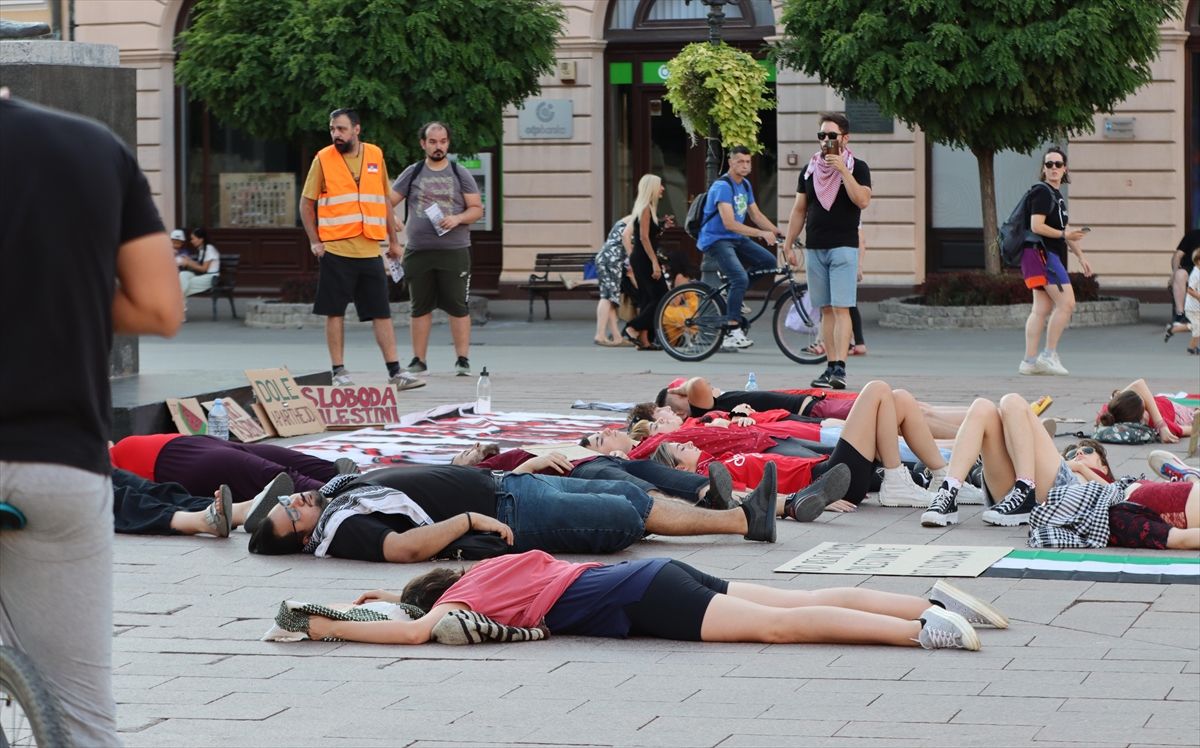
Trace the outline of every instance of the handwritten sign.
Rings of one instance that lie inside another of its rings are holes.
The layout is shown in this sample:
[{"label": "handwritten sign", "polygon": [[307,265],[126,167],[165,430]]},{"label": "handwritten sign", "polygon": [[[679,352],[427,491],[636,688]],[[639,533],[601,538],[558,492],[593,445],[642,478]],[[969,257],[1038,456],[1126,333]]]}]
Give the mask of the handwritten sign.
[{"label": "handwritten sign", "polygon": [[1012,548],[990,547],[883,544],[862,544],[825,542],[775,569],[776,572],[787,573],[851,574],[864,575],[928,576],[976,577],[1010,552]]},{"label": "handwritten sign", "polygon": [[207,433],[207,421],[204,410],[196,398],[168,398],[165,402],[172,419],[179,433],[187,435],[202,435]]},{"label": "handwritten sign", "polygon": [[[229,433],[243,443],[248,443],[266,439],[269,435],[263,427],[232,398],[226,397],[221,399],[228,417]],[[202,404],[206,410],[211,411],[215,401],[209,401]]]},{"label": "handwritten sign", "polygon": [[399,423],[400,417],[395,388],[389,385],[373,386],[311,386],[305,385],[300,387],[300,394],[318,413],[326,428],[335,430],[354,429],[370,426],[378,426]]},{"label": "handwritten sign", "polygon": [[258,422],[268,437],[277,437],[278,435],[274,428],[266,411],[261,404],[256,401],[251,403],[251,409]]},{"label": "handwritten sign", "polygon": [[283,367],[245,371],[257,399],[267,413],[278,434],[283,437],[324,432],[324,424],[316,408],[300,394],[300,388],[287,369]]}]

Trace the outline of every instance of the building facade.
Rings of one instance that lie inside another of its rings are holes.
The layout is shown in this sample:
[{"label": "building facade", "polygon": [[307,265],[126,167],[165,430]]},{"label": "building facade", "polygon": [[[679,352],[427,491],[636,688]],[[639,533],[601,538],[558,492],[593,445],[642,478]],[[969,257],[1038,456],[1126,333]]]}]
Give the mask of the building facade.
[{"label": "building facade", "polygon": [[[504,141],[488,155],[486,200],[492,225],[475,233],[476,289],[490,294],[526,279],[538,252],[587,251],[599,246],[613,220],[630,209],[637,180],[645,171],[662,175],[667,191],[659,212],[682,218],[693,195],[704,189],[703,148],[691,144],[665,98],[663,65],[683,44],[706,38],[705,5],[683,0],[560,0],[567,16],[558,47],[558,71],[542,80],[542,92],[522,109],[504,112]],[[266,294],[277,288],[283,278],[313,270],[294,212],[283,198],[295,199],[311,155],[281,144],[259,141],[215,120],[174,85],[177,36],[186,26],[194,0],[62,0],[67,38],[118,45],[122,64],[138,70],[138,155],[166,221],[179,225],[208,225],[218,247],[243,254],[241,286]],[[1069,141],[1071,223],[1093,227],[1084,247],[1105,288],[1162,288],[1169,255],[1185,231],[1200,224],[1200,0],[1187,0],[1182,18],[1160,29],[1160,52],[1152,66],[1153,80],[1108,115],[1096,114],[1095,133]],[[813,78],[785,69],[770,71],[778,108],[763,113],[763,154],[756,158],[753,184],[765,214],[786,220],[800,172],[813,150],[819,110],[848,111],[854,148],[872,167],[875,197],[863,217],[868,247],[865,284],[894,288],[914,286],[932,272],[982,266],[978,178],[973,155],[928,142],[920,132],[880,117],[870,102],[846,101]],[[757,55],[778,32],[779,0],[739,0],[726,8],[725,39]],[[997,158],[997,209],[1002,219],[1036,175],[1039,155],[1005,154]],[[20,21],[48,13],[48,0],[0,0],[0,16]],[[678,229],[664,238],[669,249],[691,252],[690,240]]]}]

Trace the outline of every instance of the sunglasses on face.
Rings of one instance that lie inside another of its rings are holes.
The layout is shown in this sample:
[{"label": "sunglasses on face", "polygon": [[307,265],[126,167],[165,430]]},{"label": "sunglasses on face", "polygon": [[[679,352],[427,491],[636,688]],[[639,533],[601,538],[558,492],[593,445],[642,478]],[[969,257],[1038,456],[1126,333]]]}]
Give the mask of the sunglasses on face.
[{"label": "sunglasses on face", "polygon": [[828,139],[835,139],[841,136],[841,132],[834,132],[818,132],[817,137],[818,141]]},{"label": "sunglasses on face", "polygon": [[1059,161],[1049,160],[1044,162],[1044,166],[1047,168],[1053,168],[1055,169],[1062,168],[1066,165],[1064,161]]},{"label": "sunglasses on face", "polygon": [[1065,454],[1066,459],[1070,460],[1075,458],[1078,455],[1088,455],[1095,454],[1096,450],[1092,447],[1088,446],[1082,446],[1084,447],[1079,447],[1068,449]]}]

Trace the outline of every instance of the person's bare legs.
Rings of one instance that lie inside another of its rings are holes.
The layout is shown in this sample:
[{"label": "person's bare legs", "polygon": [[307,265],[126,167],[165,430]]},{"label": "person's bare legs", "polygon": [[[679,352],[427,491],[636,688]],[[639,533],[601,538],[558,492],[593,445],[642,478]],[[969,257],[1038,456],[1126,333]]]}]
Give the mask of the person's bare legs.
[{"label": "person's bare legs", "polygon": [[391,318],[373,318],[372,323],[375,339],[385,362],[392,362],[397,361],[397,346],[394,329]]},{"label": "person's bare legs", "polygon": [[1036,484],[1036,499],[1039,503],[1044,502],[1049,491],[1052,487],[1062,460],[1052,439],[1035,416],[1029,403],[1016,393],[1010,393],[1001,398],[999,409],[1003,427],[1005,445],[1017,478],[1032,478]]},{"label": "person's bare legs", "polygon": [[1182,314],[1186,298],[1186,293],[1188,273],[1182,269],[1175,269],[1172,274],[1170,285],[1174,302],[1174,306],[1175,314]]},{"label": "person's bare legs", "polygon": [[873,380],[865,385],[856,399],[843,428],[841,437],[865,458],[873,461],[878,459],[886,469],[900,466],[899,450],[897,437],[898,426],[891,388],[885,381]]},{"label": "person's bare legs", "polygon": [[1049,318],[1045,348],[1049,351],[1056,351],[1059,340],[1069,323],[1076,305],[1073,287],[1067,284],[1060,291],[1057,286],[1046,285],[1045,290],[1050,297],[1054,305],[1054,309]]},{"label": "person's bare legs", "polygon": [[326,341],[332,367],[344,366],[344,316],[326,316],[325,326]]},{"label": "person's bare legs", "polygon": [[611,305],[606,299],[602,298],[598,301],[596,312],[596,327],[594,337],[595,342],[605,342],[609,341],[608,334],[611,325],[610,320],[610,313]]},{"label": "person's bare legs", "polygon": [[900,433],[911,450],[930,470],[939,470],[947,465],[935,441],[930,429],[915,398],[905,389],[892,390],[893,401]]},{"label": "person's bare legs", "polygon": [[666,501],[656,500],[652,506],[644,524],[646,532],[669,536],[686,536],[708,534],[744,534],[748,532],[747,514],[739,507],[727,510],[712,510],[698,508],[681,501]]},{"label": "person's bare legs", "polygon": [[820,321],[821,337],[821,342],[825,345],[827,360],[838,360],[835,355],[835,330],[836,320],[833,313],[833,307],[821,307],[821,317]]},{"label": "person's bare legs", "polygon": [[825,606],[856,610],[890,616],[907,620],[916,620],[931,604],[929,600],[910,595],[885,592],[856,587],[844,587],[815,590],[794,590],[744,582],[731,582],[728,591],[730,596],[774,608],[792,608],[818,606]]},{"label": "person's bare legs", "polygon": [[424,315],[411,317],[410,332],[412,344],[413,356],[424,362],[427,360],[427,352],[432,323],[432,313]]},{"label": "person's bare legs", "polygon": [[[471,329],[471,320],[469,314],[459,317],[449,316],[449,324],[456,356],[466,358],[469,356],[470,337]],[[428,340],[428,331],[425,339]]]},{"label": "person's bare legs", "polygon": [[[216,535],[215,530],[206,520],[207,509],[192,512],[176,511],[170,518],[169,527],[177,533],[185,535],[208,534]],[[220,496],[220,491],[216,491],[212,507],[218,518],[224,514],[222,502]],[[248,509],[250,502],[243,502],[242,505]],[[244,520],[246,509],[241,512]],[[236,510],[232,517],[238,516]]]},{"label": "person's bare legs", "polygon": [[[830,307],[832,320],[832,348],[827,353],[829,360],[846,361],[853,335],[852,324],[848,307]],[[830,345],[830,338],[826,338],[826,346]],[[825,317],[823,316],[822,320],[823,330]]]},{"label": "person's bare legs", "polygon": [[954,439],[960,426],[967,413],[967,407],[945,406],[933,406],[921,401],[917,401],[926,422],[934,439]]},{"label": "person's bare legs", "polygon": [[1005,446],[1003,425],[998,407],[987,399],[979,398],[972,403],[960,428],[952,452],[948,474],[962,483],[978,458],[982,455],[984,478],[993,496],[1003,496],[1013,486],[1016,476],[1007,450]]},{"label": "person's bare legs", "polygon": [[825,605],[791,608],[772,607],[729,595],[718,594],[711,601],[705,613],[701,627],[701,640],[713,642],[816,643],[842,643],[885,644],[897,646],[917,646],[921,628],[920,622],[881,614]]},{"label": "person's bare legs", "polygon": [[1030,314],[1026,321],[1025,328],[1025,360],[1033,360],[1038,356],[1040,339],[1043,332],[1046,328],[1047,320],[1055,305],[1043,288],[1039,288],[1032,291],[1032,305]]}]

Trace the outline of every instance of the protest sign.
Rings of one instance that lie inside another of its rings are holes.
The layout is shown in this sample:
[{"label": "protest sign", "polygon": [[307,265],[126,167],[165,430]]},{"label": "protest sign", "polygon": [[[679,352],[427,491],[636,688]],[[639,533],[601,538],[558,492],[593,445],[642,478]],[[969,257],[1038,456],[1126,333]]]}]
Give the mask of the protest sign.
[{"label": "protest sign", "polygon": [[265,409],[277,433],[283,437],[324,432],[324,424],[315,408],[300,393],[300,388],[285,367],[245,371],[259,404]]},{"label": "protest sign", "polygon": [[541,456],[556,452],[560,453],[570,461],[596,457],[600,454],[593,450],[583,447],[576,442],[562,442],[553,444],[543,444],[523,445],[519,448],[536,456]]},{"label": "protest sign", "polygon": [[207,433],[207,420],[204,411],[196,398],[168,398],[165,402],[171,417],[179,433],[187,435],[202,435]]},{"label": "protest sign", "polygon": [[[232,398],[226,397],[221,399],[227,413],[229,430],[230,434],[243,443],[249,443],[267,438],[269,435],[263,427]],[[206,410],[211,411],[215,400],[202,403]]]},{"label": "protest sign", "polygon": [[303,385],[299,389],[301,395],[318,413],[327,429],[340,430],[399,423],[401,416],[399,412],[395,388],[390,385],[311,386]]},{"label": "protest sign", "polygon": [[774,570],[783,573],[808,573],[874,575],[976,577],[1007,554],[1012,548],[885,544],[865,544],[825,542]]}]

